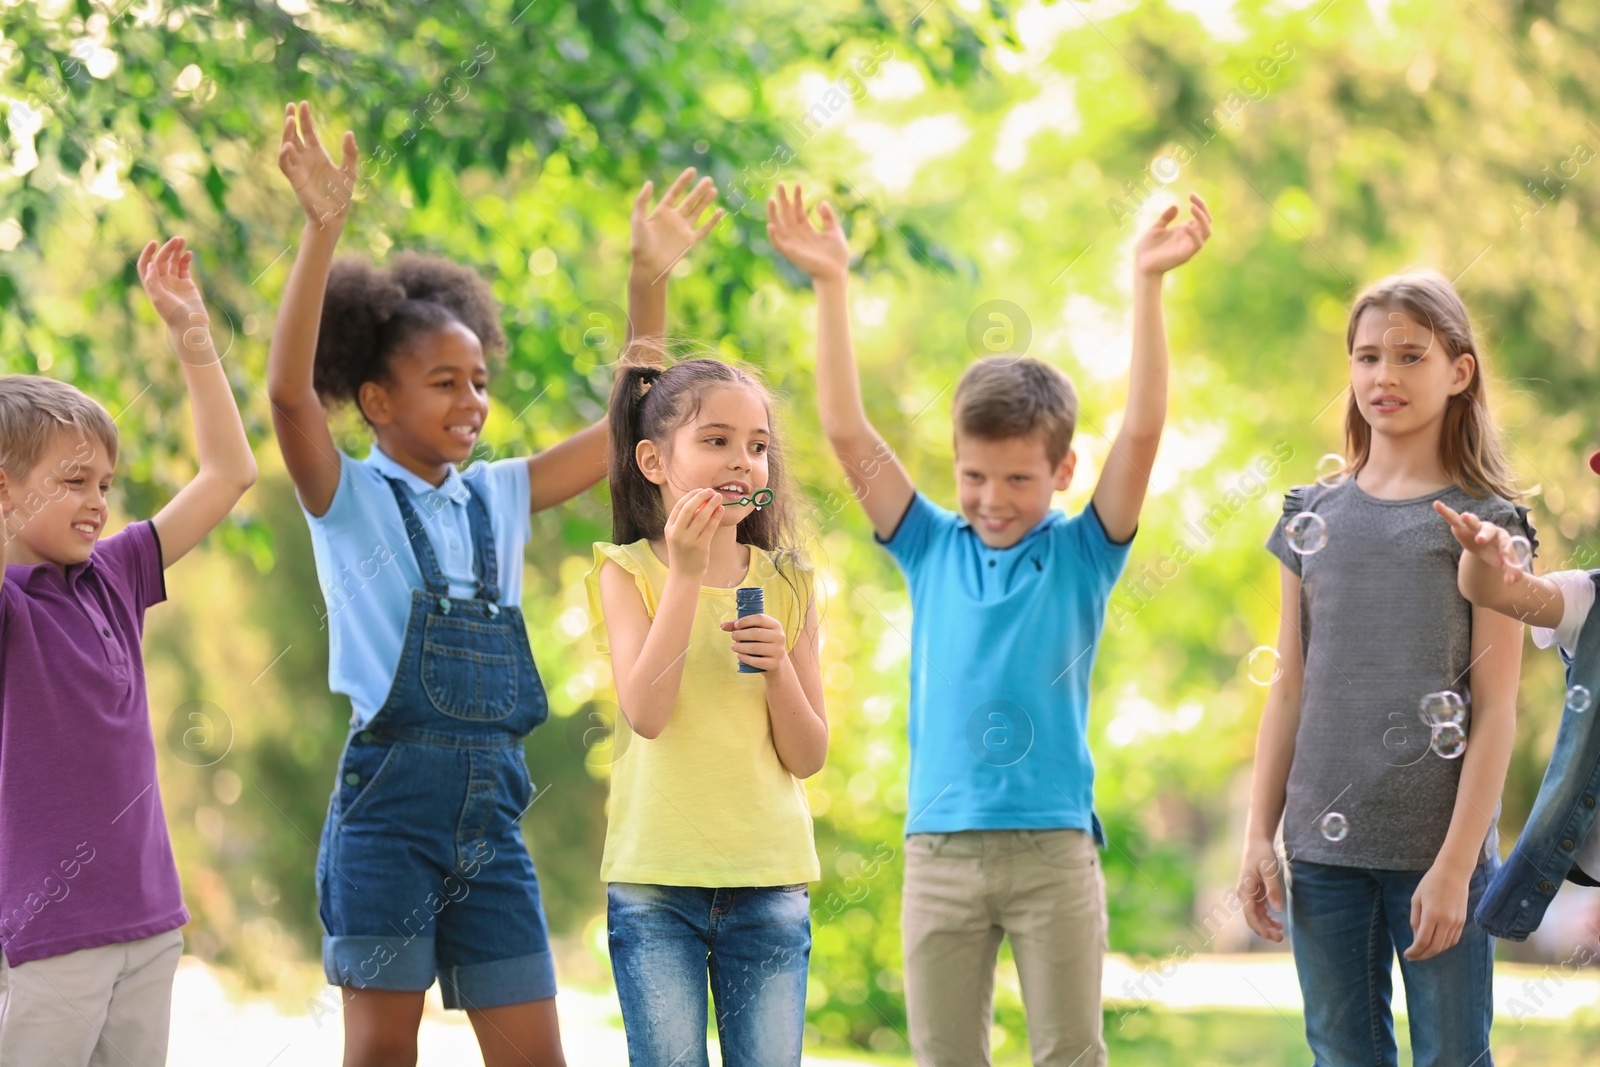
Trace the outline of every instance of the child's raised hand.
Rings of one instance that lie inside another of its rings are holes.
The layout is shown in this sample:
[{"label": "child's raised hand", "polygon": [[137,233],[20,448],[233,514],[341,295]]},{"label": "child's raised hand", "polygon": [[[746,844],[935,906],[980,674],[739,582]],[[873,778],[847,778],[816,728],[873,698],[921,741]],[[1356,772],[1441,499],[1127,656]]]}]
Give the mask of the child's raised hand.
[{"label": "child's raised hand", "polygon": [[291,184],[309,220],[321,227],[330,222],[341,223],[355,194],[358,153],[354,133],[346,130],[343,137],[342,162],[336,167],[319,139],[308,103],[303,101],[297,106],[293,103],[287,104],[279,157],[279,167]]},{"label": "child's raised hand", "polygon": [[831,205],[824,201],[818,204],[818,213],[822,223],[820,229],[813,227],[809,221],[800,186],[795,186],[791,198],[786,192],[784,184],[779,183],[776,190],[776,196],[768,201],[768,235],[773,247],[814,280],[844,276],[848,272],[850,252],[842,226]]},{"label": "child's raised hand", "polygon": [[635,199],[631,219],[631,250],[634,267],[646,275],[651,284],[658,282],[692,247],[706,236],[725,217],[726,211],[719,207],[703,225],[696,227],[696,223],[715,202],[717,192],[711,178],[706,176],[685,193],[696,172],[694,168],[686,168],[668,189],[654,210],[649,208],[654,182],[647,181]]},{"label": "child's raised hand", "polygon": [[722,509],[720,493],[716,489],[702,488],[685,494],[675,503],[665,525],[664,535],[667,547],[669,569],[697,577],[704,575],[709,565],[712,536],[720,524]]},{"label": "child's raised hand", "polygon": [[137,265],[141,282],[153,306],[171,332],[181,357],[187,362],[202,364],[212,363],[217,359],[210,337],[209,316],[199,289],[191,273],[193,253],[185,249],[185,237],[175,235],[160,246],[153,239],[141,250]]},{"label": "child's raised hand", "polygon": [[1489,568],[1502,571],[1504,585],[1511,586],[1525,579],[1526,572],[1517,556],[1512,536],[1508,531],[1469,512],[1457,512],[1440,501],[1435,501],[1433,506],[1436,512],[1447,521],[1453,534],[1464,550]]},{"label": "child's raised hand", "polygon": [[1139,239],[1135,247],[1136,270],[1141,274],[1161,275],[1189,261],[1203,246],[1211,233],[1211,217],[1202,197],[1191,192],[1189,199],[1191,207],[1191,220],[1177,227],[1170,227],[1180,211],[1177,205],[1169,206]]},{"label": "child's raised hand", "polygon": [[764,614],[757,614],[723,622],[720,628],[733,634],[732,648],[739,661],[767,672],[775,671],[786,654],[786,635],[779,620]]}]

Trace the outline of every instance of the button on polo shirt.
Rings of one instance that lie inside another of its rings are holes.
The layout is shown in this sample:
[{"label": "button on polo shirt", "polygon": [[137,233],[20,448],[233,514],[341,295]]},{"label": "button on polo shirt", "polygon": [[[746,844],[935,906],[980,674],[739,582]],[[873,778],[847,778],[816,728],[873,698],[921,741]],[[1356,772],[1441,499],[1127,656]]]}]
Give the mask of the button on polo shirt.
[{"label": "button on polo shirt", "polygon": [[1087,738],[1089,679],[1110,593],[1125,564],[1131,542],[1117,543],[1109,539],[1092,505],[1072,518],[1054,509],[1014,545],[999,550],[985,544],[969,522],[917,493],[891,539],[880,539],[906,576],[913,608],[909,729],[911,761],[906,833],[982,829],[1093,829],[1093,765]]},{"label": "button on polo shirt", "polygon": [[160,797],[141,651],[143,611],[165,599],[160,548],[153,524],[142,521],[98,542],[87,561],[59,572],[52,564],[7,566],[0,592],[0,944],[11,966],[83,949],[133,941],[175,929],[187,921]]}]

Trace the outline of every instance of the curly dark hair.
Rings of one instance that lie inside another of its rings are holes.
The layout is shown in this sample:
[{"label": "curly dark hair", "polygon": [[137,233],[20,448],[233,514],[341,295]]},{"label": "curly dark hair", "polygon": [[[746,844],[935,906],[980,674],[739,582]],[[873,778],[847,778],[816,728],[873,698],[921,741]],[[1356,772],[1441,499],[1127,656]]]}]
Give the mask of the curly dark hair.
[{"label": "curly dark hair", "polygon": [[341,258],[332,265],[327,283],[314,364],[313,383],[316,392],[326,403],[356,402],[362,383],[385,378],[391,359],[413,336],[457,322],[476,334],[488,358],[498,356],[507,342],[499,320],[499,309],[486,281],[471,269],[440,257],[406,252],[381,269],[362,259]]}]

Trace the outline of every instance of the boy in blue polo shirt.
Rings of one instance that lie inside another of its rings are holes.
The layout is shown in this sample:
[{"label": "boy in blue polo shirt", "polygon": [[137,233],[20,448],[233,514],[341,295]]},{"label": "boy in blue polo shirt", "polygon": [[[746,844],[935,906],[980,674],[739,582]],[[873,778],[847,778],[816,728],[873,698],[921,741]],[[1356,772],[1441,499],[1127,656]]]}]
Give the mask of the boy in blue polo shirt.
[{"label": "boy in blue polo shirt", "polygon": [[955,468],[960,514],[941,508],[916,490],[906,471],[866,417],[851,347],[846,298],[850,250],[829,204],[820,204],[821,230],[811,227],[798,186],[790,197],[781,185],[767,209],[773,246],[812,278],[818,301],[817,393],[823,427],[877,533],[907,577],[913,606],[910,730],[911,764],[902,924],[909,1037],[919,1065],[987,1065],[994,969],[1001,937],[1010,938],[1024,998],[1034,1065],[1102,1065],[1100,984],[1106,932],[1104,885],[1096,850],[1104,840],[1092,803],[1093,764],[1087,740],[1088,682],[1110,592],[1126,561],[1165,419],[1167,356],[1161,309],[1161,278],[1201,249],[1212,227],[1204,201],[1191,194],[1192,219],[1173,228],[1179,208],[1170,206],[1135,245],[1135,323],[1127,410],[1088,508],[1071,518],[1049,505],[1072,481],[1077,400],[1067,375],[1037,360],[1005,357],[979,360],[964,373],[954,398]]}]

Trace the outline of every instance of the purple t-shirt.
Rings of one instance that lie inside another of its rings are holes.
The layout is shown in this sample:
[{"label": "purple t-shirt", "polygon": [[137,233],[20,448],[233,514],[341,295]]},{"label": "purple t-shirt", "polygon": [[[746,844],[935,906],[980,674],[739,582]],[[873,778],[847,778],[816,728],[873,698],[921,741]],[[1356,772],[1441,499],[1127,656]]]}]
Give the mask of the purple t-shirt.
[{"label": "purple t-shirt", "polygon": [[65,576],[52,565],[8,565],[0,592],[0,947],[11,966],[88,948],[137,940],[175,929],[188,921],[160,799],[141,648],[143,612],[165,599],[161,552],[153,524],[142,521],[98,542],[88,562],[68,568]]}]

